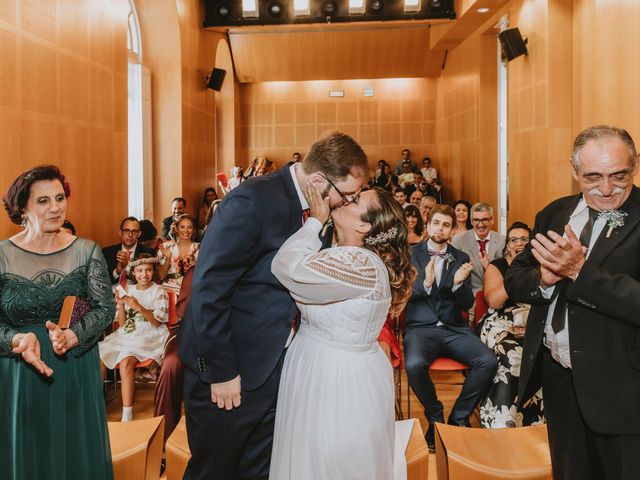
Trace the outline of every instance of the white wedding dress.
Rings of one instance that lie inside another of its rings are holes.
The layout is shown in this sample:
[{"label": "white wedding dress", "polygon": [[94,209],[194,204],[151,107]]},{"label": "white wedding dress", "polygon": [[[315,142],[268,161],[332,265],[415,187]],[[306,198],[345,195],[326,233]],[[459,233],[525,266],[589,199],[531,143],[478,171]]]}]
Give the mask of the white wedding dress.
[{"label": "white wedding dress", "polygon": [[391,297],[387,269],[378,256],[369,250],[356,247],[339,247],[319,251],[321,246],[318,235],[322,225],[311,217],[301,229],[282,246],[272,263],[272,272],[291,293],[301,312],[301,325],[286,353],[279,389],[273,448],[269,478],[275,480],[393,480],[394,434],[394,390],[392,366],[376,341],[390,306]]}]

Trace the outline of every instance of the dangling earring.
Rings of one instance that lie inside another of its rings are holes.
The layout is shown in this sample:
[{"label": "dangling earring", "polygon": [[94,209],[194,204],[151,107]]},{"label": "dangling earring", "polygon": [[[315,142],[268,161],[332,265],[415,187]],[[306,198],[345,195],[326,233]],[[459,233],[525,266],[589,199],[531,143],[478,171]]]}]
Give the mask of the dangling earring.
[{"label": "dangling earring", "polygon": [[21,218],[22,219],[21,224],[22,227],[25,228],[27,227],[27,219],[26,215],[22,215]]}]

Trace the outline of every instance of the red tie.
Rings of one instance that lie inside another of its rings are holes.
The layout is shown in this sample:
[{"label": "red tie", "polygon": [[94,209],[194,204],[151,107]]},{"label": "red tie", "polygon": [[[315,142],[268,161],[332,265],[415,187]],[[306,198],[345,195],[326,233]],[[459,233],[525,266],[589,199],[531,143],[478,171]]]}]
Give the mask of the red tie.
[{"label": "red tie", "polygon": [[310,209],[306,208],[308,209],[303,209],[302,214],[302,219],[303,225],[309,217],[310,215]]},{"label": "red tie", "polygon": [[477,240],[477,241],[479,245],[480,253],[486,255],[486,244],[488,243],[488,239],[484,239],[486,240]]}]

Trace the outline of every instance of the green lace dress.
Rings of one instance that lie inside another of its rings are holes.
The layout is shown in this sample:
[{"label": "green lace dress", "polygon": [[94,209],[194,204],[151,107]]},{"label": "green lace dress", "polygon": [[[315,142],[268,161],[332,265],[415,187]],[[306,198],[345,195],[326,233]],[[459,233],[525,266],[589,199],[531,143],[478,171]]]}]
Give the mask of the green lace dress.
[{"label": "green lace dress", "polygon": [[[51,254],[37,254],[21,249],[8,240],[0,242],[0,479],[5,480],[89,480],[113,479],[113,475],[98,355],[97,342],[114,317],[114,303],[105,262],[99,247],[95,242],[78,238],[65,249]],[[71,327],[78,338],[80,344],[61,357],[55,356],[44,324],[48,319],[57,322],[64,298],[69,295],[81,296],[89,300],[91,309],[82,320]],[[35,332],[40,342],[42,359],[54,372],[48,380],[11,352],[11,339],[18,332]]]}]

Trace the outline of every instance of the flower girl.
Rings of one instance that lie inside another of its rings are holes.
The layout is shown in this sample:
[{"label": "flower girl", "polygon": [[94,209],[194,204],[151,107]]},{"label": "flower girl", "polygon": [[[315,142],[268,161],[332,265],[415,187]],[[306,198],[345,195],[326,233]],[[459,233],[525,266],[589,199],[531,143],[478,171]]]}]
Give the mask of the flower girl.
[{"label": "flower girl", "polygon": [[116,299],[117,307],[116,320],[120,327],[98,344],[102,363],[111,370],[119,363],[122,382],[123,422],[132,420],[132,415],[135,385],[134,369],[137,362],[151,359],[160,364],[163,350],[168,334],[168,329],[163,325],[168,319],[168,294],[154,282],[157,272],[156,267],[158,259],[148,254],[140,254],[128,265],[137,283],[127,286]]}]

